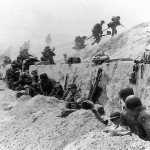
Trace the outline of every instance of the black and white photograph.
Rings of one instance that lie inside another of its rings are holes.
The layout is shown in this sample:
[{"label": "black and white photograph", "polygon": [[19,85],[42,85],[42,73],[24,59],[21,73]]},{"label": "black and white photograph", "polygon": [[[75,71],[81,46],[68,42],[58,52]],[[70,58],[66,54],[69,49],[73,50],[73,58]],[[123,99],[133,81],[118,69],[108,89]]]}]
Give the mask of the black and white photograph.
[{"label": "black and white photograph", "polygon": [[0,0],[0,150],[150,150],[150,0]]}]

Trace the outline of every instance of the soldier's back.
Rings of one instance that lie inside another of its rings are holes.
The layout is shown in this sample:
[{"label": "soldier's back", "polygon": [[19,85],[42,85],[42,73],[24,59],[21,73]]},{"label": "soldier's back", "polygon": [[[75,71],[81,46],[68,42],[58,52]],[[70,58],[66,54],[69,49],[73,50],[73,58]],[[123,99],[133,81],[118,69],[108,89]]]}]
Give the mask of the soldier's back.
[{"label": "soldier's back", "polygon": [[146,140],[150,140],[150,112],[148,110],[144,109],[141,111],[140,111],[137,119],[138,123],[142,126],[144,130],[146,135],[145,136]]}]

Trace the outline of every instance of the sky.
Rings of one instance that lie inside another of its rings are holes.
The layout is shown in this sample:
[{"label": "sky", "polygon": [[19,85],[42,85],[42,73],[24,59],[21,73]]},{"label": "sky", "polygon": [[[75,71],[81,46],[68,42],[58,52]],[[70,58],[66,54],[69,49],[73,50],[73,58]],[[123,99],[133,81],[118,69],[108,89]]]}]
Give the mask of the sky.
[{"label": "sky", "polygon": [[42,51],[45,46],[45,37],[50,33],[52,40],[51,46],[60,46],[74,41],[75,36],[82,35],[91,35],[91,30],[94,25],[102,20],[106,20],[105,29],[107,24],[111,19],[111,17],[116,15],[121,17],[121,21],[125,28],[119,26],[119,32],[123,32],[141,23],[150,21],[150,0],[0,0],[0,48],[1,53],[9,48],[14,56],[18,53],[19,47],[23,45],[23,42],[30,41],[31,45],[30,51],[36,54],[37,53]]}]

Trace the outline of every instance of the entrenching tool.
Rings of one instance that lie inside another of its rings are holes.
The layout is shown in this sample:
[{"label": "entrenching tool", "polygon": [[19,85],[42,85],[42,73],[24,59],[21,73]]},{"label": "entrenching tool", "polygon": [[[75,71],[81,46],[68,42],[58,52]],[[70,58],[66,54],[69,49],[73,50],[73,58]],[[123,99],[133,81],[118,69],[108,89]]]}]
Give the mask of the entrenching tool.
[{"label": "entrenching tool", "polygon": [[[107,31],[107,34],[101,35],[100,37],[104,36],[112,34],[111,33],[111,31]],[[92,36],[86,39],[87,40],[93,37],[93,34]]]}]

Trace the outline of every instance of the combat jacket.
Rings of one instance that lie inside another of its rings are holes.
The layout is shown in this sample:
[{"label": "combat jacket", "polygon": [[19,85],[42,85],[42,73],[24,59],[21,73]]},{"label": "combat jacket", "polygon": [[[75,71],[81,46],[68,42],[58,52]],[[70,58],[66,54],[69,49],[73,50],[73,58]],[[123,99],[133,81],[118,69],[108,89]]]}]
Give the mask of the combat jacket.
[{"label": "combat jacket", "polygon": [[143,107],[141,107],[135,110],[130,110],[126,108],[123,111],[121,115],[121,125],[128,126],[131,130],[133,133],[137,134],[140,138],[145,140],[149,140],[150,134],[150,127],[148,127],[150,120],[150,116],[147,112],[146,114],[146,109],[143,105]]},{"label": "combat jacket", "polygon": [[81,96],[80,92],[77,91],[77,92],[73,94],[69,92],[68,96],[65,98],[65,101],[70,102],[77,102],[77,101]]},{"label": "combat jacket", "polygon": [[147,110],[143,110],[141,111],[140,112],[137,119],[138,123],[142,126],[145,131],[146,135],[145,140],[149,140],[150,142],[150,112],[149,114]]}]

